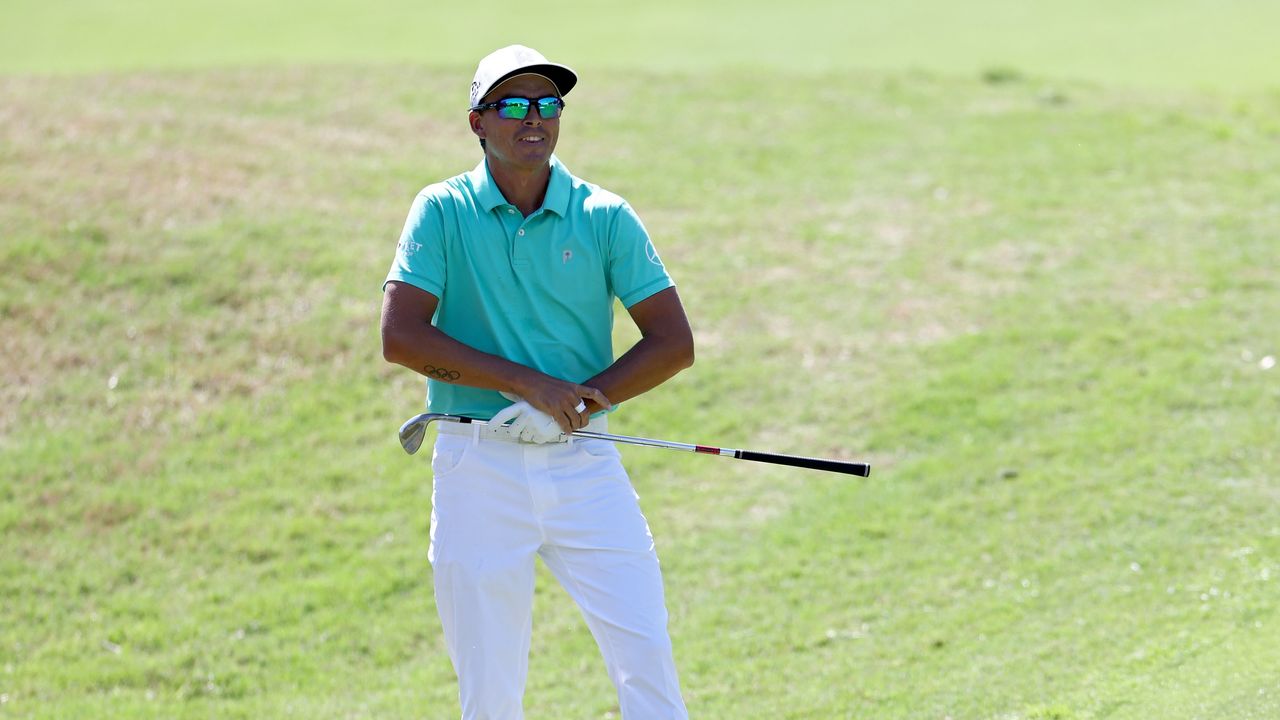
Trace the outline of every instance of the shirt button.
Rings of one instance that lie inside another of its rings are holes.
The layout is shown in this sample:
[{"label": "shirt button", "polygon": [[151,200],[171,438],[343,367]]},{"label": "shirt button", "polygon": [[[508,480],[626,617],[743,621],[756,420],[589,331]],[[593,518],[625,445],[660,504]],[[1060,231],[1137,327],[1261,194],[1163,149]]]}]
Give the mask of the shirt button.
[{"label": "shirt button", "polygon": [[517,233],[520,237],[521,236],[525,235],[525,231],[522,227],[522,229],[519,229]]},{"label": "shirt button", "polygon": [[516,211],[512,208],[508,208],[508,211],[507,209],[508,214],[514,214],[515,212]]}]

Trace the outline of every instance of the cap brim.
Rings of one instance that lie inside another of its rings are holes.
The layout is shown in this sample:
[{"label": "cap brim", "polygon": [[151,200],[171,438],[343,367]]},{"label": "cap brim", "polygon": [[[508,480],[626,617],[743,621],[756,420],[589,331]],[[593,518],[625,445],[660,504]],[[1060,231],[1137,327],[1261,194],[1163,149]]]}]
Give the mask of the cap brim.
[{"label": "cap brim", "polygon": [[577,82],[577,76],[575,72],[566,66],[548,63],[549,64],[536,64],[518,68],[496,79],[481,96],[482,99],[506,81],[517,76],[528,74],[538,75],[546,78],[553,83],[561,97],[567,95]]}]

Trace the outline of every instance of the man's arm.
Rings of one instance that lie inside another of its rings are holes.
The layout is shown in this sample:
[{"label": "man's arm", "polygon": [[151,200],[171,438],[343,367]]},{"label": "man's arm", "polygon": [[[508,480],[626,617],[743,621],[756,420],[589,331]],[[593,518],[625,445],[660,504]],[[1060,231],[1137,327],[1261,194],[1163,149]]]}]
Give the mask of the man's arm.
[{"label": "man's arm", "polygon": [[[430,324],[440,299],[433,294],[406,283],[392,281],[387,284],[382,310],[381,329],[384,360],[406,367],[430,378],[456,384],[513,393],[556,420],[567,431],[584,427],[592,410],[610,406],[606,395],[594,386],[576,384],[558,379],[495,355],[483,352],[457,341]],[[587,401],[589,411],[581,413],[574,411],[580,399]]]},{"label": "man's arm", "polygon": [[[694,343],[691,329],[676,289],[671,286],[631,306],[628,311],[641,333],[641,339],[604,371],[584,383],[598,389],[614,402],[621,402],[637,396],[659,385],[694,363]],[[588,401],[588,412],[596,412],[604,406]]]}]

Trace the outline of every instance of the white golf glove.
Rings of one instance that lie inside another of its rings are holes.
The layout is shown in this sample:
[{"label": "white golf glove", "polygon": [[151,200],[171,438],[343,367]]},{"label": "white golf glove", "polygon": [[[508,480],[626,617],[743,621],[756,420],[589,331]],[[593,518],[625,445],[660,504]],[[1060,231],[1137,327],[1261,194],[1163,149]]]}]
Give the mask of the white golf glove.
[{"label": "white golf glove", "polygon": [[504,430],[512,437],[528,443],[539,443],[562,442],[566,440],[558,424],[552,417],[521,400],[498,412],[489,422],[490,426],[502,426],[509,422],[511,423]]}]

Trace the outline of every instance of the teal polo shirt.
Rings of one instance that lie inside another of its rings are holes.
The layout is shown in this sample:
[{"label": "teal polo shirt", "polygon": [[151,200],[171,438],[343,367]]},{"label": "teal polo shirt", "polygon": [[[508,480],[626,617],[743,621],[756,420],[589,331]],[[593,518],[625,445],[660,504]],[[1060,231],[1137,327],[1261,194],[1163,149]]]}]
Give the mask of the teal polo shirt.
[{"label": "teal polo shirt", "polygon": [[[601,372],[613,362],[612,334],[615,297],[627,308],[674,284],[637,215],[623,198],[573,176],[557,158],[551,158],[549,183],[542,207],[527,218],[501,194],[484,160],[472,171],[426,187],[413,201],[386,281],[405,282],[440,298],[433,324],[458,342],[578,384]],[[488,419],[511,403],[497,392],[428,379],[428,411]]]}]

